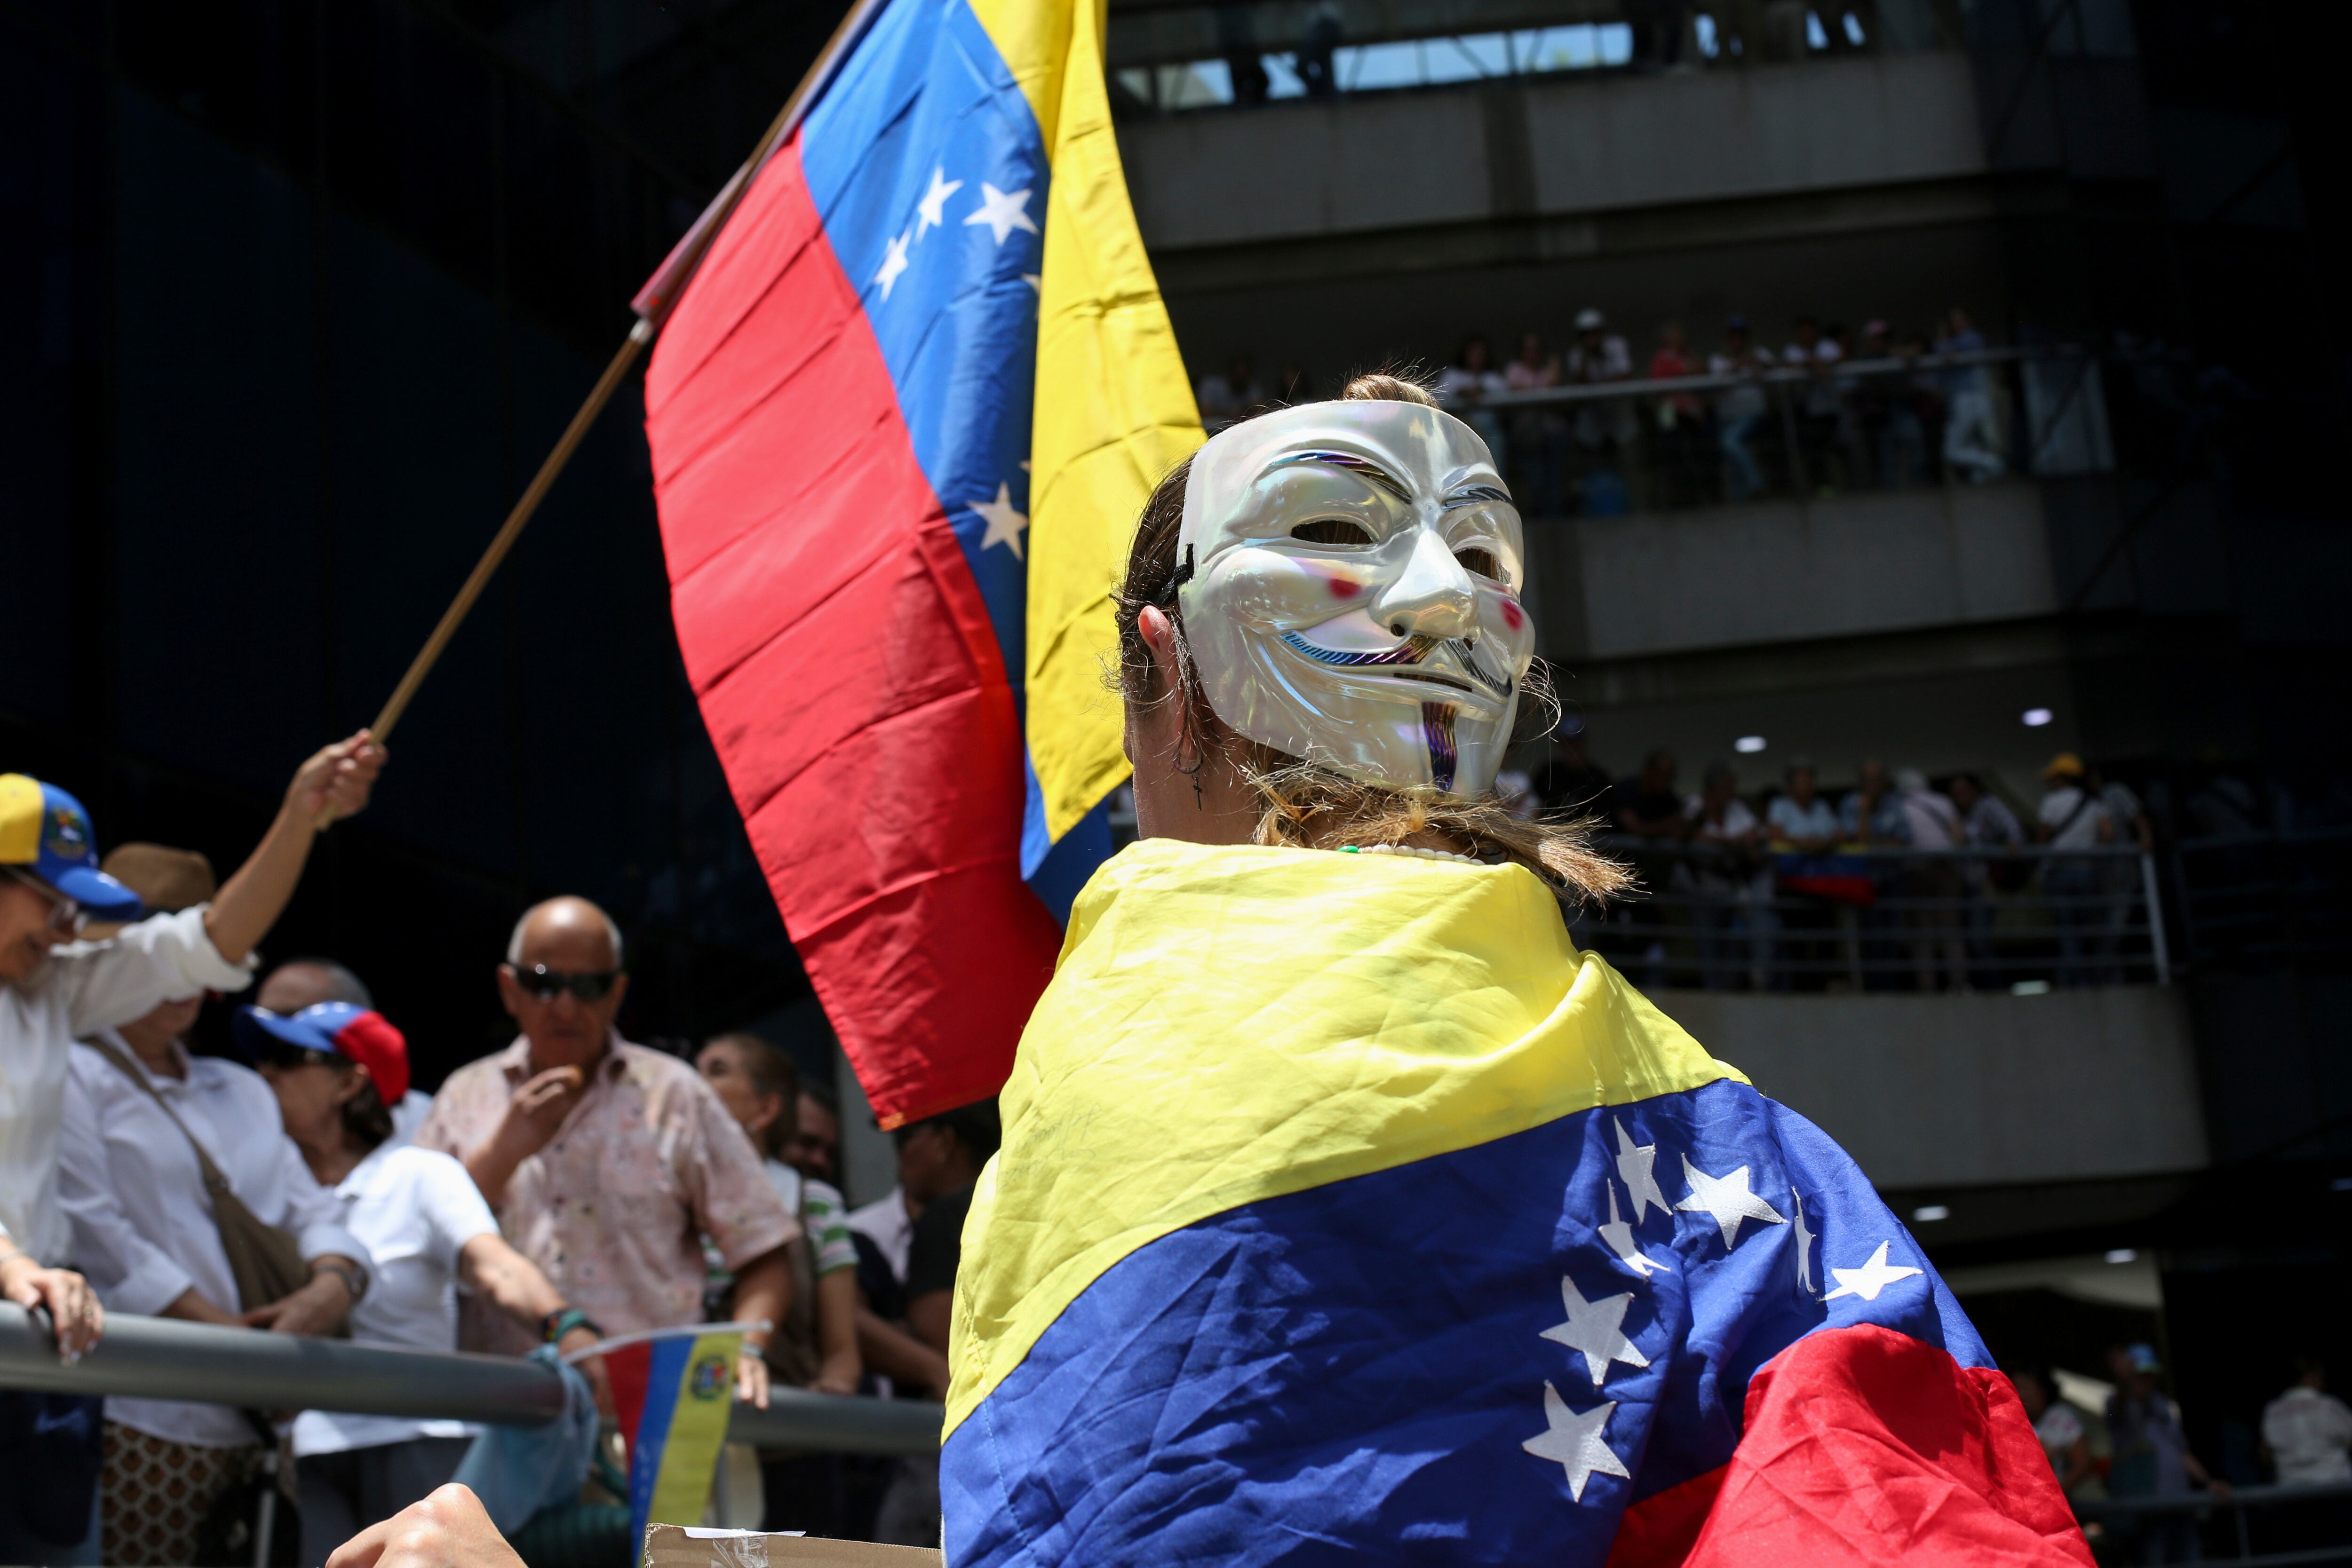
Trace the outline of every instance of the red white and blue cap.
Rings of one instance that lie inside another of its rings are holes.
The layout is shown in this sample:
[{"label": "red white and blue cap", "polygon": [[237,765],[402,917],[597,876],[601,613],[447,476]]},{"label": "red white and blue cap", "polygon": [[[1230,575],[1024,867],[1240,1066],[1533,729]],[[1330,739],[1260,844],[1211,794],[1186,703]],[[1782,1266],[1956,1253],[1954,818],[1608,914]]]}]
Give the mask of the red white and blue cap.
[{"label": "red white and blue cap", "polygon": [[138,919],[144,910],[138,894],[100,869],[89,817],[79,800],[62,789],[20,773],[0,774],[0,862],[29,873],[102,922],[125,922]]},{"label": "red white and blue cap", "polygon": [[271,1040],[299,1048],[337,1054],[365,1067],[382,1100],[388,1106],[397,1103],[408,1090],[410,1072],[404,1035],[380,1013],[348,1002],[325,1000],[287,1016],[252,1005],[241,1007],[234,1017],[233,1029],[238,1044],[250,1054],[260,1055]]}]

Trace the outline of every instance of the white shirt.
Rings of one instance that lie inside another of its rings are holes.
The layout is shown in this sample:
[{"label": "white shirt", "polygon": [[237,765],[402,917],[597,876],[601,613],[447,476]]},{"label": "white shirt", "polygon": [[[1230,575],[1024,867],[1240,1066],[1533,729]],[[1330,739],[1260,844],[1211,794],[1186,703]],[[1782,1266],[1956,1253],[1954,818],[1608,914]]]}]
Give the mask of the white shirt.
[{"label": "white shirt", "polygon": [[2055,1471],[2063,1476],[2066,1467],[2066,1455],[2074,1443],[2084,1437],[2085,1429],[2078,1413],[2064,1401],[2053,1400],[2047,1406],[2042,1417],[2034,1422],[2034,1430]]},{"label": "white shirt", "polygon": [[1743,841],[1757,831],[1759,822],[1751,809],[1736,796],[1727,802],[1720,823],[1706,820],[1704,796],[1693,794],[1685,800],[1685,816],[1696,825],[1696,835],[1702,840],[1715,841]]},{"label": "white shirt", "polygon": [[1965,831],[1955,805],[1948,796],[1933,789],[1906,792],[1901,799],[1913,846],[1924,849],[1953,849],[1960,847]]},{"label": "white shirt", "polygon": [[394,1129],[385,1147],[404,1146],[412,1143],[415,1130],[423,1122],[432,1108],[434,1097],[412,1088],[405,1092],[399,1103],[388,1108]]},{"label": "white shirt", "polygon": [[[460,1251],[478,1236],[498,1234],[497,1221],[462,1165],[446,1154],[385,1143],[362,1160],[332,1192],[344,1225],[372,1253],[373,1272],[370,1291],[351,1314],[352,1342],[449,1353],[457,1349],[457,1322],[456,1292]],[[292,1433],[297,1457],[406,1441],[417,1437],[469,1437],[477,1428],[465,1422],[310,1411],[298,1416]]]},{"label": "white shirt", "polygon": [[847,1218],[848,1228],[873,1239],[884,1257],[896,1279],[903,1284],[906,1275],[914,1221],[908,1212],[902,1188],[895,1187],[883,1198],[852,1211]]},{"label": "white shirt", "polygon": [[2053,848],[2076,849],[2094,847],[2100,841],[2099,827],[2109,821],[2105,806],[2095,799],[2084,804],[2084,790],[2072,785],[2051,789],[2043,797],[2036,812],[2040,823],[2055,831],[2051,843]]},{"label": "white shirt", "polygon": [[1447,367],[1439,377],[1436,391],[1441,399],[1473,401],[1509,391],[1508,382],[1501,373],[1492,370],[1479,371],[1457,365]]},{"label": "white shirt", "polygon": [[2352,1480],[2352,1459],[2347,1459],[2347,1448],[2352,1448],[2352,1410],[2340,1399],[2318,1390],[2298,1385],[2265,1406],[2262,1423],[2263,1442],[2272,1450],[2280,1485],[2313,1485]]},{"label": "white shirt", "polygon": [[235,992],[249,985],[254,958],[234,965],[222,958],[204,930],[202,905],[129,925],[107,942],[73,944],[55,950],[29,979],[0,988],[0,1233],[45,1263],[63,1262],[70,1237],[69,1224],[57,1199],[58,1136],[70,1042],[76,1038],[140,1018],[163,1002],[210,989]]},{"label": "white shirt", "polygon": [[1835,840],[1841,835],[1836,810],[1823,799],[1816,795],[1811,807],[1800,807],[1791,795],[1784,794],[1774,798],[1768,810],[1768,821],[1775,839],[1786,841]]},{"label": "white shirt", "polygon": [[[90,1046],[72,1046],[59,1145],[58,1196],[73,1227],[72,1257],[110,1310],[154,1315],[191,1287],[226,1311],[240,1310],[236,1289],[190,1141],[155,1100]],[[120,1040],[105,1037],[156,1090],[226,1177],[232,1191],[261,1219],[292,1233],[305,1259],[332,1253],[368,1262],[368,1249],[343,1226],[337,1201],[316,1183],[284,1129],[277,1097],[258,1073],[236,1063],[174,1051],[187,1071],[185,1079],[152,1076]],[[169,1440],[212,1448],[253,1443],[253,1428],[235,1407],[110,1396],[105,1417]]]}]

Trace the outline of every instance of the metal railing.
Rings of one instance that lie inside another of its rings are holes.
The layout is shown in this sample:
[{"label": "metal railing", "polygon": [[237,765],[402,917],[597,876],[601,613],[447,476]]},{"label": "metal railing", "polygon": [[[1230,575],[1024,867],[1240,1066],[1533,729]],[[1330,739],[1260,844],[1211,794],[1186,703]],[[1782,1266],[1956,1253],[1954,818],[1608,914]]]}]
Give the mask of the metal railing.
[{"label": "metal railing", "polygon": [[2275,831],[2252,831],[2184,839],[2170,852],[2179,893],[2186,956],[2197,964],[2262,967],[2283,965],[2339,967],[2352,957],[2352,827],[2327,827]]},{"label": "metal railing", "polygon": [[1579,945],[1599,952],[1642,987],[1768,991],[1992,989],[2023,990],[2171,981],[2172,959],[2155,857],[2126,845],[2060,850],[2042,846],[1934,852],[1846,844],[1811,854],[1784,844],[1746,848],[1609,836],[1601,846],[1634,866],[1641,887],[1601,914],[1580,915],[1570,927]]},{"label": "metal railing", "polygon": [[1962,46],[1961,12],[1950,0],[1849,0],[1836,5],[1784,0],[1732,6],[1702,3],[1671,15],[1625,0],[1113,0],[1107,52],[1118,109],[1165,113],[1580,72],[1613,75],[1667,69],[1733,69],[1858,55],[1917,53]]},{"label": "metal railing", "polygon": [[2312,1505],[2333,1505],[2339,1509],[2352,1500],[2352,1482],[2304,1486],[2262,1485],[2233,1488],[2227,1495],[2203,1491],[2178,1497],[2139,1497],[2074,1501],[2077,1520],[2098,1522],[2115,1533],[2127,1536],[2140,1522],[2153,1519],[2228,1512],[2237,1550],[2235,1557],[2211,1560],[2265,1565],[2352,1563],[2352,1521],[2337,1521],[2335,1528],[2309,1531],[2339,1537],[2334,1543],[2257,1553],[2249,1516],[2263,1512],[2310,1511]]},{"label": "metal railing", "polygon": [[2098,358],[2077,346],[2056,345],[1943,353],[1903,353],[1798,364],[1761,352],[1746,371],[1648,379],[1598,371],[1580,381],[1573,355],[1566,364],[1567,384],[1474,391],[1455,373],[1444,402],[1485,438],[1528,517],[1595,516],[1997,480],[2017,474],[2055,479],[2111,473],[2116,463]]},{"label": "metal railing", "polygon": [[[436,1354],[124,1314],[110,1314],[100,1344],[72,1365],[58,1362],[46,1317],[0,1301],[0,1386],[33,1391],[194,1401],[273,1410],[308,1409],[523,1426],[545,1426],[565,1405],[561,1379],[552,1369],[528,1360],[471,1354]],[[843,1453],[926,1455],[937,1452],[944,1416],[940,1406],[920,1402],[835,1396],[779,1386],[765,1411],[737,1403],[730,1420],[729,1439],[764,1447]]]}]

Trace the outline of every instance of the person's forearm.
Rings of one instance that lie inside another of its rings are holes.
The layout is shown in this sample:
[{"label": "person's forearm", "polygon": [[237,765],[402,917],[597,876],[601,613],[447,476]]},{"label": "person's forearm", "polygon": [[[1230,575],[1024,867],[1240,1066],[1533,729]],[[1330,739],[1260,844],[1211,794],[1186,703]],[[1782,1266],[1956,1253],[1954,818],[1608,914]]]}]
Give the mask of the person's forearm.
[{"label": "person's forearm", "polygon": [[215,895],[205,915],[205,933],[222,957],[231,963],[241,963],[271,927],[286,905],[300,878],[317,831],[310,822],[298,817],[290,800],[282,806],[262,841]]},{"label": "person's forearm", "polygon": [[855,1269],[840,1268],[820,1277],[816,1282],[816,1329],[825,1379],[839,1379],[854,1386],[861,1374],[856,1319],[857,1306]]},{"label": "person's forearm", "polygon": [[221,1308],[192,1286],[163,1309],[161,1316],[223,1326],[245,1327],[240,1316]]},{"label": "person's forearm", "polygon": [[764,1346],[776,1326],[782,1323],[791,1301],[792,1284],[786,1248],[777,1248],[753,1260],[737,1270],[731,1312],[736,1320],[770,1324],[767,1331],[754,1330],[747,1332],[746,1344]]},{"label": "person's forearm", "polygon": [[550,1314],[562,1311],[566,1303],[542,1271],[497,1235],[486,1233],[468,1240],[459,1256],[460,1274],[469,1290],[536,1333]]},{"label": "person's forearm", "polygon": [[929,1390],[944,1395],[951,1375],[945,1357],[863,1305],[857,1309],[856,1322],[858,1346],[865,1366],[905,1387]]},{"label": "person's forearm", "polygon": [[908,1306],[908,1324],[916,1338],[944,1357],[949,1346],[952,1317],[952,1291],[938,1289],[911,1299]]},{"label": "person's forearm", "polygon": [[502,1203],[506,1188],[521,1159],[500,1147],[501,1141],[495,1135],[463,1159],[462,1163],[486,1203],[495,1211]]}]

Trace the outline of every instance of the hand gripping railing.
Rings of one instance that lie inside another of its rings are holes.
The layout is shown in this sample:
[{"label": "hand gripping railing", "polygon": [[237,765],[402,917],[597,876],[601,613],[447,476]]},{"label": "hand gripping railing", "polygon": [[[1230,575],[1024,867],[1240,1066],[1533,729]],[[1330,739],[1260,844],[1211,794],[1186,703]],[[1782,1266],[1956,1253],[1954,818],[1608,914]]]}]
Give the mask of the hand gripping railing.
[{"label": "hand gripping railing", "polygon": [[[109,1314],[102,1342],[76,1364],[59,1363],[45,1315],[0,1301],[0,1386],[28,1390],[194,1401],[274,1410],[321,1409],[362,1414],[540,1427],[555,1418],[564,1406],[561,1382],[555,1372],[533,1361],[481,1354],[429,1353],[124,1314]],[[922,1455],[937,1452],[944,1412],[929,1403],[824,1396],[793,1388],[776,1388],[765,1411],[736,1405],[728,1435],[732,1441],[824,1452]]]}]

